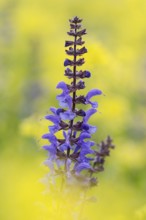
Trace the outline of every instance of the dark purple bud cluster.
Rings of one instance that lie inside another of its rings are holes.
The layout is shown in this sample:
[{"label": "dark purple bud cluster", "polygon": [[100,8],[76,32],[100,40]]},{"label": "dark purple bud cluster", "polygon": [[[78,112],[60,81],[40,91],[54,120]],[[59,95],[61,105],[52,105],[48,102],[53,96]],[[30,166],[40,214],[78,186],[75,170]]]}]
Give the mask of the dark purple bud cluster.
[{"label": "dark purple bud cluster", "polygon": [[[91,77],[91,73],[88,71],[84,71],[80,70],[79,73],[77,70],[76,75],[76,79],[81,78],[81,79],[86,78],[90,78]],[[69,79],[73,78],[73,73],[71,69],[67,68],[65,71],[65,77],[66,75]]]},{"label": "dark purple bud cluster", "polygon": [[[45,163],[50,169],[52,175],[64,174],[68,183],[74,182],[89,186],[93,186],[97,184],[97,180],[95,174],[103,170],[103,166],[105,161],[105,157],[109,155],[110,149],[114,148],[111,138],[109,137],[104,141],[97,145],[94,141],[91,141],[91,135],[96,132],[96,126],[91,126],[88,122],[91,116],[97,112],[98,103],[90,100],[94,96],[102,94],[101,90],[97,89],[92,89],[86,94],[78,95],[78,89],[82,91],[85,87],[85,82],[82,80],[85,78],[91,78],[91,73],[87,70],[76,69],[80,67],[85,63],[84,58],[80,58],[83,54],[87,53],[87,49],[82,45],[86,42],[82,41],[82,36],[86,34],[86,29],[81,29],[81,25],[82,19],[75,17],[69,20],[70,22],[70,31],[66,33],[74,39],[65,41],[65,47],[70,47],[64,51],[71,57],[64,60],[64,66],[68,68],[65,69],[65,76],[72,80],[70,84],[66,84],[66,83],[62,81],[58,83],[57,88],[62,90],[61,94],[56,97],[59,102],[60,107],[58,108],[51,107],[50,110],[53,114],[46,115],[45,118],[53,123],[49,128],[49,133],[43,135],[42,138],[48,140],[49,144],[42,147],[49,152],[49,156]],[[92,106],[88,110],[78,109],[78,104],[88,105]],[[56,134],[60,131],[62,132],[62,138],[57,138]]]}]

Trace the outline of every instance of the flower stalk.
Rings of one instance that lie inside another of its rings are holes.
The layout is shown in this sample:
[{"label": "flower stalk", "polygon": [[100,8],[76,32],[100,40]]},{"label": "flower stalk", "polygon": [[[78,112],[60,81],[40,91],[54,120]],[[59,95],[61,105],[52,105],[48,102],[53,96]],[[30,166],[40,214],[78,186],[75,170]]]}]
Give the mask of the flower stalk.
[{"label": "flower stalk", "polygon": [[[66,179],[66,183],[74,185],[75,184],[83,186],[92,186],[97,185],[97,173],[103,171],[104,167],[105,157],[110,155],[110,149],[115,148],[110,137],[98,144],[95,143],[91,138],[92,134],[96,132],[96,126],[91,126],[88,122],[91,116],[97,112],[98,103],[90,100],[95,96],[101,95],[102,91],[98,89],[92,89],[86,94],[78,95],[78,90],[82,91],[85,87],[85,83],[83,80],[91,77],[91,73],[87,70],[77,69],[81,68],[85,61],[81,56],[88,52],[81,37],[86,34],[86,29],[82,29],[81,25],[82,19],[75,17],[69,20],[70,24],[70,31],[66,33],[74,39],[65,41],[66,53],[71,59],[66,58],[64,62],[65,70],[65,76],[72,80],[69,85],[62,81],[58,83],[57,88],[62,90],[61,94],[56,96],[59,102],[60,108],[51,107],[50,110],[53,114],[46,115],[45,118],[53,123],[53,125],[49,126],[49,133],[43,135],[42,138],[48,140],[49,144],[42,147],[49,152],[48,159],[44,162],[49,168],[52,176],[59,175],[64,175]],[[78,104],[92,106],[85,111],[85,110],[78,108]],[[57,138],[56,134],[61,131],[63,138]]]}]

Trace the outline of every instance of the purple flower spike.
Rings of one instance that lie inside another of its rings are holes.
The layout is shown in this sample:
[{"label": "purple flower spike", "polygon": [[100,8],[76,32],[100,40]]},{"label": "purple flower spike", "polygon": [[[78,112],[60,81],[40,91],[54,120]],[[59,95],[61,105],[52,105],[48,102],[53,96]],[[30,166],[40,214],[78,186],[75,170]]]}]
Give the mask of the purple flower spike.
[{"label": "purple flower spike", "polygon": [[[61,90],[60,94],[55,97],[59,103],[59,107],[50,107],[51,114],[46,115],[44,118],[54,123],[48,126],[49,130],[49,133],[43,135],[42,138],[48,140],[49,145],[44,145],[42,148],[48,152],[48,158],[45,162],[45,165],[49,167],[50,171],[50,176],[54,178],[60,174],[70,184],[77,183],[85,187],[94,186],[97,184],[96,173],[103,171],[104,167],[105,157],[110,155],[110,149],[113,149],[112,139],[108,136],[106,140],[101,142],[100,144],[96,144],[91,138],[92,134],[97,131],[97,127],[89,124],[89,120],[93,114],[97,112],[98,103],[92,100],[92,96],[101,95],[102,91],[98,89],[92,89],[86,94],[84,94],[85,82],[86,81],[90,80],[91,75],[90,71],[81,69],[85,61],[83,55],[88,52],[88,51],[84,45],[83,37],[86,33],[86,29],[82,28],[81,24],[82,20],[76,16],[70,20],[70,31],[67,32],[69,36],[73,38],[65,41],[65,50],[66,54],[70,59],[66,58],[64,62],[65,69],[64,74],[71,82],[69,83],[62,81],[57,84],[56,88]],[[88,109],[85,108],[88,103],[92,107]]]}]

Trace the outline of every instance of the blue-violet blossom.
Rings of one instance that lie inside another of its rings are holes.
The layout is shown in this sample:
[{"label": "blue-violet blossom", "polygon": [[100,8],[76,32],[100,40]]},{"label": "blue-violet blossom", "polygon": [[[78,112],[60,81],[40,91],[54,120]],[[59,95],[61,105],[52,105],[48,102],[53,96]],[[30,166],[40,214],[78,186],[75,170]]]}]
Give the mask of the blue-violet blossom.
[{"label": "blue-violet blossom", "polygon": [[[87,70],[80,70],[76,69],[84,64],[84,58],[80,58],[83,54],[87,53],[87,49],[83,46],[81,46],[85,43],[82,39],[82,36],[86,34],[86,29],[81,29],[81,25],[82,19],[75,17],[69,20],[70,24],[70,31],[66,33],[74,39],[65,42],[66,54],[72,58],[64,60],[64,66],[66,67],[64,75],[71,79],[71,84],[68,84],[62,81],[58,83],[56,88],[62,90],[61,94],[56,97],[59,102],[59,108],[51,107],[50,110],[53,114],[46,115],[45,118],[53,123],[49,128],[49,133],[43,135],[42,138],[48,140],[49,144],[42,147],[48,152],[48,159],[44,162],[49,168],[52,175],[59,174],[64,174],[69,183],[71,179],[79,181],[81,185],[85,183],[89,186],[93,186],[97,184],[97,180],[96,173],[102,171],[104,167],[105,157],[109,155],[110,149],[115,147],[112,143],[112,139],[108,136],[105,141],[103,141],[99,144],[97,144],[91,140],[91,135],[96,132],[97,128],[89,124],[89,120],[91,116],[97,112],[98,103],[94,101],[91,101],[92,97],[97,96],[102,94],[102,91],[98,89],[93,89],[89,91],[86,95],[78,95],[78,90],[83,90],[85,87],[85,83],[83,79],[91,77],[91,73]],[[86,111],[78,108],[78,104],[87,105],[89,104],[90,108]],[[60,131],[62,132],[62,139],[57,138],[56,133]],[[80,118],[80,120],[76,119]]]}]

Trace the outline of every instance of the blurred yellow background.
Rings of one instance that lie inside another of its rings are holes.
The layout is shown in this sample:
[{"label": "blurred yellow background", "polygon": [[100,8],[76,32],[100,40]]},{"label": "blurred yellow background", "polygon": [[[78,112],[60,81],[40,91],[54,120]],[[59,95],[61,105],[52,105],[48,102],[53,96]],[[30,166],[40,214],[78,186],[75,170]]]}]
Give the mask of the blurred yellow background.
[{"label": "blurred yellow background", "polygon": [[84,38],[88,52],[84,68],[92,72],[92,77],[86,81],[87,91],[92,88],[100,88],[105,95],[98,98],[100,113],[93,117],[92,122],[98,126],[98,130],[94,138],[99,142],[109,134],[114,140],[116,148],[106,162],[105,171],[99,175],[99,185],[93,192],[97,198],[97,203],[85,203],[84,219],[117,220],[146,220],[146,115],[145,111],[146,103],[146,0],[140,0],[57,0],[0,0],[0,134],[0,220],[51,220],[50,210],[54,209],[48,194],[44,192],[46,188],[40,180],[47,174],[48,170],[43,164],[47,154],[41,148],[42,143],[41,136],[47,130],[48,122],[41,120],[51,106],[57,106],[56,94],[60,92],[55,89],[57,83],[61,80],[65,80],[63,63],[65,58],[64,43],[69,38],[66,33],[69,29],[68,19],[76,15],[83,19],[83,25],[87,30],[88,35]]}]

